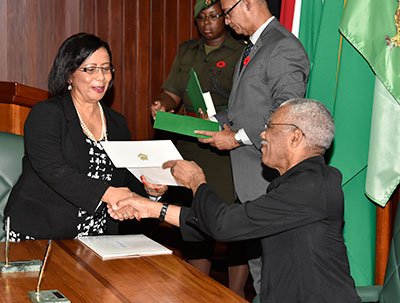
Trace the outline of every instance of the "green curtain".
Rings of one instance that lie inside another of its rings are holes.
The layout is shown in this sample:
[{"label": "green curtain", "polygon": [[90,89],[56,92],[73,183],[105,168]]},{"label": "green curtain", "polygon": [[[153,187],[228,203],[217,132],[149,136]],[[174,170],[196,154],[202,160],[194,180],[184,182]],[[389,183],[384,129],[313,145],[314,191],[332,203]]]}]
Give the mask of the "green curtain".
[{"label": "green curtain", "polygon": [[335,120],[336,129],[334,142],[327,156],[329,164],[339,169],[343,175],[343,187],[345,198],[345,215],[344,237],[348,251],[351,273],[357,286],[374,284],[376,206],[364,195],[370,128],[370,124],[374,87],[374,74],[358,52],[344,39],[342,41],[338,28],[343,10],[343,0],[309,0],[303,1],[299,38],[306,46],[312,64],[307,94],[307,98],[312,98],[323,102],[332,113]]}]

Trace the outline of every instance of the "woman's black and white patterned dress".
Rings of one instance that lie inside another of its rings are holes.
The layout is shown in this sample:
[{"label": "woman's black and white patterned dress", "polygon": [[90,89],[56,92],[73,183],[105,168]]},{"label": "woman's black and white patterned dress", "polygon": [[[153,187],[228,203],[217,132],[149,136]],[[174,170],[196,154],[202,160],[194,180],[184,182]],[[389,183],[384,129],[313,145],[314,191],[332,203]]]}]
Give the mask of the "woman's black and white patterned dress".
[{"label": "woman's black and white patterned dress", "polygon": [[[90,145],[89,150],[89,165],[87,175],[89,178],[111,182],[113,170],[113,166],[111,161],[108,157],[101,145],[86,137],[86,143]],[[78,233],[76,237],[77,238],[85,236],[100,235],[106,233],[106,224],[107,208],[105,203],[99,201],[99,204],[94,215],[89,215],[86,210],[79,209],[77,214],[80,220],[77,229]]]}]

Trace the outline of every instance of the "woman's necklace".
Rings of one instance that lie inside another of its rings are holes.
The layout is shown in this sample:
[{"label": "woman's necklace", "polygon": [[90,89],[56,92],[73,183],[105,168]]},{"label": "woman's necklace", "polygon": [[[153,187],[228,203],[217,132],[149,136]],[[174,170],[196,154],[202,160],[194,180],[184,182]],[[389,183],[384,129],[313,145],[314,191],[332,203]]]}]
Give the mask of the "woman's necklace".
[{"label": "woman's necklace", "polygon": [[[83,131],[88,137],[90,139],[94,142],[96,146],[100,148],[102,146],[97,144],[97,141],[92,133],[86,125],[83,120],[76,106],[75,106],[77,114],[79,118],[81,127]],[[107,132],[105,120],[104,115],[104,113],[101,105],[99,101],[98,103],[100,112],[100,114],[102,125],[102,133],[99,139],[99,142],[103,137],[106,142],[107,140]]]}]

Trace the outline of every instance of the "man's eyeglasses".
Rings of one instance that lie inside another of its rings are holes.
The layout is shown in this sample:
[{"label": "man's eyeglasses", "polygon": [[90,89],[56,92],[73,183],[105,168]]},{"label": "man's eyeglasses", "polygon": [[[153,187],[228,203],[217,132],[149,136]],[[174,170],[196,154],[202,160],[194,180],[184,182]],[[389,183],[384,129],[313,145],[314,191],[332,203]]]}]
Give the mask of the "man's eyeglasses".
[{"label": "man's eyeglasses", "polygon": [[295,127],[295,128],[300,130],[303,136],[305,136],[304,132],[296,125],[291,123],[267,123],[265,126],[265,130],[266,130],[272,126],[280,126],[278,125],[285,126],[290,126]]},{"label": "man's eyeglasses", "polygon": [[90,74],[96,74],[101,70],[103,74],[107,74],[114,73],[115,69],[112,67],[106,67],[92,66],[88,66],[90,67],[85,67],[77,69],[78,71],[82,71],[87,73]]},{"label": "man's eyeglasses", "polygon": [[225,17],[224,16],[223,14],[215,14],[211,15],[198,15],[196,18],[197,21],[202,21],[202,22],[207,20],[207,19],[211,21],[214,21],[221,17]]},{"label": "man's eyeglasses", "polygon": [[223,14],[226,19],[231,12],[242,0],[238,0],[229,10],[223,13]]}]

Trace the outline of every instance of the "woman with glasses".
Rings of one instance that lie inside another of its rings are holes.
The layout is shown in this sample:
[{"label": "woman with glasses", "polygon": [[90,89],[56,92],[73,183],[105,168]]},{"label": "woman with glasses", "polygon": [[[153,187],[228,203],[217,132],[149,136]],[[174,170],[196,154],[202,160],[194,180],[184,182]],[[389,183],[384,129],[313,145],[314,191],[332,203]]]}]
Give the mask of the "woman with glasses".
[{"label": "woman with glasses", "polygon": [[94,235],[117,233],[117,223],[107,215],[106,204],[113,204],[121,199],[130,195],[131,190],[145,196],[147,191],[154,196],[162,194],[167,187],[154,186],[148,183],[146,190],[140,182],[125,169],[116,169],[102,147],[100,142],[110,140],[130,140],[130,135],[124,117],[107,106],[101,101],[112,84],[114,77],[111,52],[108,44],[96,36],[84,33],[80,33],[67,38],[58,51],[48,78],[48,87],[52,98],[37,104],[33,107],[25,123],[24,134],[25,151],[22,174],[11,192],[5,211],[5,216],[11,219],[11,239],[15,241],[37,239],[71,238]]},{"label": "woman with glasses", "polygon": [[[154,119],[158,111],[176,112],[183,103],[183,113],[190,116],[197,116],[186,90],[191,67],[196,72],[203,92],[210,92],[217,112],[226,109],[232,84],[232,79],[235,66],[241,56],[244,45],[241,41],[233,38],[225,26],[223,14],[219,0],[197,0],[194,9],[194,16],[201,38],[183,42],[180,47],[170,72],[162,87],[162,92],[151,106],[151,112]],[[229,152],[222,152],[200,143],[194,138],[179,136],[177,140],[177,146],[184,159],[196,161],[204,170],[208,181],[226,201],[231,203],[235,201],[229,155]],[[229,280],[231,289],[244,297],[244,285],[248,276],[247,258],[241,244],[228,244],[228,261],[230,276]],[[214,241],[210,239],[210,241],[197,243],[184,243],[183,253],[190,263],[205,273],[209,274],[212,256],[214,251]],[[191,193],[182,187],[176,195],[180,202],[190,206],[193,197]],[[170,189],[170,193],[178,191]]]}]

